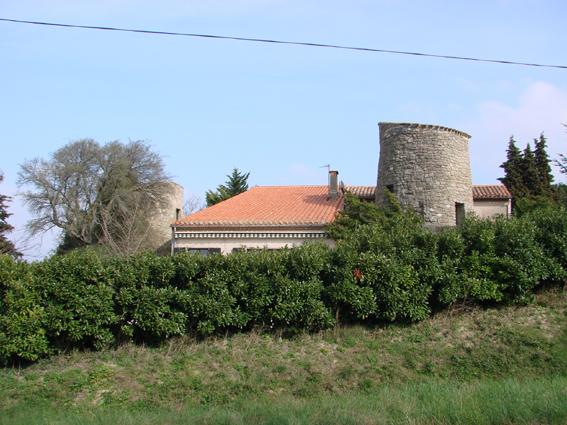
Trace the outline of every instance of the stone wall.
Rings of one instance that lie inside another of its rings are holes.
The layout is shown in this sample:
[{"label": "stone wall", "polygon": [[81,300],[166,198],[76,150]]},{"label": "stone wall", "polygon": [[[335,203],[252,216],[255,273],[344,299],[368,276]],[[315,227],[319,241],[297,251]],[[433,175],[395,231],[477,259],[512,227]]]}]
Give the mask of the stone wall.
[{"label": "stone wall", "polygon": [[151,222],[150,234],[152,235],[152,248],[157,250],[161,253],[169,253],[171,244],[172,234],[171,224],[177,219],[176,214],[177,210],[182,216],[183,212],[183,187],[173,182],[168,182],[168,192],[167,201],[165,205],[154,212]]},{"label": "stone wall", "polygon": [[376,203],[383,206],[386,201],[385,188],[393,189],[394,193],[402,205],[413,208],[424,217],[426,224],[432,227],[455,226],[457,219],[456,204],[462,204],[465,212],[471,212],[473,206],[470,164],[468,142],[470,136],[460,131],[440,126],[405,123],[380,123],[380,154],[376,195]]}]

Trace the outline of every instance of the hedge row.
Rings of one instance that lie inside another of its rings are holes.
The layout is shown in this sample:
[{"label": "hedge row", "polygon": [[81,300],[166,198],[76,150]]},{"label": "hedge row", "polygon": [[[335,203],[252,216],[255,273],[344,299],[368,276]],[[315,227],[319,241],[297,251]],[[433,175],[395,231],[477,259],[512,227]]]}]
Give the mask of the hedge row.
[{"label": "hedge row", "polygon": [[516,219],[499,219],[494,222],[470,219],[460,228],[434,233],[424,228],[412,213],[378,215],[368,222],[360,221],[345,231],[334,250],[322,245],[306,245],[299,248],[274,252],[265,251],[204,257],[188,254],[166,257],[145,254],[126,258],[102,257],[91,251],[81,251],[31,264],[15,261],[6,256],[0,257],[0,361],[7,362],[16,359],[33,360],[70,348],[103,348],[125,341],[157,343],[169,337],[188,333],[203,336],[219,332],[247,330],[253,328],[297,330],[317,330],[331,327],[338,321],[420,321],[436,311],[457,302],[495,303],[526,302],[533,296],[534,289],[543,282],[562,281],[567,277],[567,213],[563,210],[545,210]]}]

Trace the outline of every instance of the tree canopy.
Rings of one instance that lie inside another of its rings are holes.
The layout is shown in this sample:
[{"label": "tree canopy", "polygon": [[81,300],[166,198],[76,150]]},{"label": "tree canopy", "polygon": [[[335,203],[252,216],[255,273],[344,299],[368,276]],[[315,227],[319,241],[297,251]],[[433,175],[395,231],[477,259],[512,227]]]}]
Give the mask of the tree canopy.
[{"label": "tree canopy", "polygon": [[525,195],[526,189],[522,172],[523,164],[523,158],[522,153],[516,145],[516,142],[512,136],[509,140],[507,152],[507,159],[500,167],[504,169],[504,177],[499,179],[507,188],[511,192],[514,197],[520,197]]},{"label": "tree canopy", "polygon": [[[23,256],[16,248],[13,242],[6,237],[7,234],[13,231],[13,226],[8,223],[7,220],[12,214],[7,212],[7,205],[11,198],[8,196],[0,194],[0,254],[6,254],[16,258]],[[0,182],[2,182],[4,177],[0,173]]]},{"label": "tree canopy", "polygon": [[117,141],[102,145],[91,139],[82,139],[68,144],[53,153],[49,159],[36,158],[22,163],[19,175],[19,184],[31,188],[23,194],[24,200],[34,217],[28,224],[28,229],[33,235],[54,228],[62,229],[62,247],[72,248],[80,246],[103,245],[109,248],[115,253],[130,253],[145,248],[151,238],[149,222],[152,212],[166,203],[167,178],[161,157],[142,141],[131,141],[124,144]]},{"label": "tree canopy", "polygon": [[542,199],[551,197],[553,190],[551,184],[553,180],[553,176],[551,172],[550,161],[546,151],[546,146],[547,142],[543,132],[538,139],[534,139],[535,147],[533,151],[529,142],[523,152],[516,146],[516,142],[513,137],[510,138],[507,151],[507,159],[501,166],[504,170],[504,177],[499,179],[508,189],[511,193],[516,201],[525,198],[529,198],[533,199],[538,198]]},{"label": "tree canopy", "polygon": [[216,191],[206,191],[206,198],[207,206],[211,206],[237,195],[248,190],[248,185],[247,180],[250,173],[243,173],[236,168],[234,168],[231,174],[227,175],[227,181],[217,187]]},{"label": "tree canopy", "polygon": [[542,194],[549,194],[553,180],[553,177],[549,157],[547,153],[547,141],[543,133],[541,133],[539,139],[534,139],[535,149],[534,154],[538,177],[538,185],[539,183],[538,191]]}]

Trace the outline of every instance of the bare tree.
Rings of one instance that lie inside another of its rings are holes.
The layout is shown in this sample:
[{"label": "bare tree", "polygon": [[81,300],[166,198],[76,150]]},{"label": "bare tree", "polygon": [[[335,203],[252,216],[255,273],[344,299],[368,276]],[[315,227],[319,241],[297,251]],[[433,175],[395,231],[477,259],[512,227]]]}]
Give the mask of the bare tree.
[{"label": "bare tree", "polygon": [[152,217],[149,217],[144,197],[133,193],[131,198],[128,202],[118,199],[111,201],[114,205],[102,211],[100,219],[101,227],[101,243],[107,248],[110,253],[117,255],[130,255],[135,253],[152,247],[152,241],[158,237],[157,230],[147,221]]},{"label": "bare tree", "polygon": [[185,215],[189,215],[202,209],[206,207],[206,203],[204,202],[202,198],[197,195],[193,194],[189,194],[189,195],[183,206],[183,212]]},{"label": "bare tree", "polygon": [[152,211],[166,203],[167,179],[160,156],[153,152],[143,141],[132,141],[126,144],[114,141],[103,146],[90,139],[82,139],[68,144],[54,153],[49,160],[36,158],[21,165],[18,183],[33,188],[23,193],[24,200],[34,217],[28,224],[28,229],[31,234],[41,233],[55,227],[62,229],[66,239],[76,241],[78,245],[91,245],[100,244],[114,247],[112,251],[118,250],[118,241],[123,239],[124,227],[129,227],[132,232],[132,213],[136,211],[136,223],[143,229],[148,226]]},{"label": "bare tree", "polygon": [[[565,154],[559,154],[559,159],[555,160],[554,163],[559,169],[559,171],[563,174],[567,174],[567,155]],[[567,131],[567,124],[562,124],[565,128]]]}]

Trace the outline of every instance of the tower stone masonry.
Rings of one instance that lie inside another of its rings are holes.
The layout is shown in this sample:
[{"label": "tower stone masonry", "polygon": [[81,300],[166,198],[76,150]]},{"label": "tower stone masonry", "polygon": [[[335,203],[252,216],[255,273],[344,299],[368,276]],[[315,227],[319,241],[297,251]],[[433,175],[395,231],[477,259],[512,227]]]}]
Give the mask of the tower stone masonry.
[{"label": "tower stone masonry", "polygon": [[380,143],[380,152],[376,196],[375,200],[378,205],[383,206],[387,201],[385,194],[386,189],[392,192],[403,206],[412,208],[421,214],[429,227],[456,226],[464,217],[465,213],[472,211],[473,205],[469,150],[468,143],[470,136],[463,132],[442,126],[411,123],[379,123]]}]

